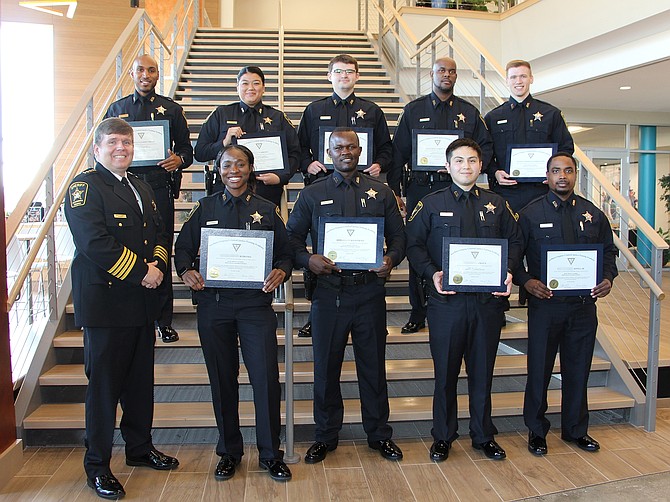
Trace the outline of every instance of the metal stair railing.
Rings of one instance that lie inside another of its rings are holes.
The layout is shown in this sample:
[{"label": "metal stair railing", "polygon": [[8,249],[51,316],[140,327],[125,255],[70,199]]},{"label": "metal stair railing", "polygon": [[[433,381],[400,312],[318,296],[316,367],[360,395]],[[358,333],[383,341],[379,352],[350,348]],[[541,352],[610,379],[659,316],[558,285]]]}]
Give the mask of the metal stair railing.
[{"label": "metal stair railing", "polygon": [[[620,274],[612,293],[600,301],[600,323],[599,336],[606,336],[613,341],[626,367],[646,394],[644,402],[644,426],[650,432],[655,426],[657,380],[659,357],[660,322],[660,301],[665,297],[662,288],[662,253],[669,246],[600,171],[577,145],[574,153],[581,167],[578,192],[606,211],[615,233],[615,243],[620,252],[619,264]],[[371,40],[377,39],[378,48],[392,68],[396,76],[396,83],[407,95],[416,97],[431,92],[429,72],[436,58],[447,56],[455,59],[459,68],[458,95],[478,106],[483,114],[504,101],[503,97],[508,95],[503,68],[486,50],[456,19],[448,17],[421,40],[411,31],[396,8],[400,2],[385,0],[365,0],[361,5],[359,25],[364,26]],[[639,234],[637,249],[629,241],[628,231],[634,227]],[[646,256],[642,263],[639,256]]]}]

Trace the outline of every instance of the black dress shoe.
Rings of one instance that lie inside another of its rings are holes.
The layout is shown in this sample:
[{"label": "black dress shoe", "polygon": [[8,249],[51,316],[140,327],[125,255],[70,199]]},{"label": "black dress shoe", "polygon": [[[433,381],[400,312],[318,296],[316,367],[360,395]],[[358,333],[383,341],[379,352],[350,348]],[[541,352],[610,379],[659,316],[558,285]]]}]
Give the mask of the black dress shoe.
[{"label": "black dress shoe", "polygon": [[401,333],[405,334],[414,333],[415,333],[424,328],[425,328],[425,322],[419,322],[417,323],[409,321],[401,328]]},{"label": "black dress shoe", "polygon": [[567,442],[575,442],[578,447],[583,450],[590,452],[594,452],[599,450],[600,446],[598,442],[587,434],[579,438],[570,438],[566,436],[562,436],[562,439]]},{"label": "black dress shoe", "polygon": [[546,454],[548,450],[547,445],[546,439],[537,435],[532,432],[529,432],[528,445],[528,450],[535,455],[542,456]]},{"label": "black dress shoe", "polygon": [[337,445],[329,445],[323,442],[314,442],[307,451],[304,458],[305,463],[312,464],[318,463],[324,460],[326,456],[329,451],[334,451],[337,447]]},{"label": "black dress shoe", "polygon": [[167,325],[168,326],[161,326],[157,328],[158,335],[164,343],[170,343],[175,342],[179,340],[179,336],[177,331],[171,326]]},{"label": "black dress shoe", "polygon": [[442,461],[447,460],[449,454],[449,450],[451,446],[449,442],[441,440],[439,441],[435,441],[430,448],[430,456],[431,460],[438,462]]},{"label": "black dress shoe", "polygon": [[97,495],[102,498],[115,500],[122,498],[125,494],[124,488],[116,478],[111,474],[102,475],[87,479],[87,484],[90,488],[94,489]]},{"label": "black dress shoe", "polygon": [[368,442],[369,447],[375,450],[378,450],[383,457],[390,460],[400,460],[403,458],[403,454],[400,448],[396,445],[392,439],[385,439],[387,440],[369,441]]},{"label": "black dress shoe", "polygon": [[298,330],[298,337],[303,337],[307,338],[312,336],[311,327],[311,321],[308,321],[303,327]]},{"label": "black dress shoe", "polygon": [[492,440],[487,442],[481,443],[472,443],[473,448],[478,450],[482,450],[485,455],[490,459],[498,460],[502,460],[506,458],[506,454],[504,449],[498,445],[496,441]]},{"label": "black dress shoe", "polygon": [[286,481],[291,480],[292,476],[291,472],[286,464],[281,460],[259,460],[259,467],[263,469],[267,470],[271,478],[278,481]]},{"label": "black dress shoe", "polygon": [[236,466],[240,464],[240,459],[237,459],[231,455],[225,453],[220,459],[215,469],[214,473],[214,477],[219,480],[226,480],[232,478],[235,473]]},{"label": "black dress shoe", "polygon": [[174,469],[179,465],[179,461],[175,458],[164,454],[155,449],[151,449],[147,454],[139,457],[126,457],[126,464],[129,466],[140,466],[149,467],[156,470],[169,470]]}]

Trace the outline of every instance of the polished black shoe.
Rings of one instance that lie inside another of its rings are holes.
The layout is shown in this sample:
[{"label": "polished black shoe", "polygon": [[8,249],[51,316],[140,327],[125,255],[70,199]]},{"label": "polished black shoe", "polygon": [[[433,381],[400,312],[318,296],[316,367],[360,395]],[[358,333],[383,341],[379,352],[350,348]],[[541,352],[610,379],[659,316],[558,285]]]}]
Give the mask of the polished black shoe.
[{"label": "polished black shoe", "polygon": [[485,455],[490,459],[498,460],[502,460],[506,458],[506,454],[504,449],[498,445],[496,441],[492,440],[487,442],[481,443],[472,443],[473,448],[478,450],[482,450]]},{"label": "polished black shoe", "polygon": [[220,459],[215,469],[214,473],[214,477],[219,480],[226,480],[232,478],[235,473],[236,466],[240,464],[240,460],[230,455],[224,454]]},{"label": "polished black shoe", "polygon": [[298,337],[301,337],[308,338],[312,336],[311,325],[311,321],[308,321],[303,327],[298,330]]},{"label": "polished black shoe", "polygon": [[435,441],[430,448],[430,456],[431,460],[438,462],[442,461],[447,460],[451,444],[446,441],[441,440],[439,441]]},{"label": "polished black shoe", "polygon": [[537,435],[532,432],[529,432],[528,445],[528,450],[535,455],[540,456],[546,455],[548,451],[546,439]]},{"label": "polished black shoe", "polygon": [[415,333],[419,331],[420,330],[425,328],[425,322],[420,322],[416,323],[411,321],[408,321],[401,329],[401,333],[404,334]]},{"label": "polished black shoe", "polygon": [[126,464],[129,466],[140,466],[149,467],[156,470],[169,470],[174,469],[179,465],[179,461],[176,458],[166,455],[155,449],[151,449],[147,454],[139,457],[126,457]]},{"label": "polished black shoe", "polygon": [[316,442],[310,446],[305,455],[304,459],[306,463],[311,464],[319,463],[325,459],[328,452],[333,451],[337,448],[337,445],[332,446],[327,444],[323,442]]},{"label": "polished black shoe", "polygon": [[178,341],[179,337],[178,333],[175,329],[168,325],[169,326],[160,326],[157,328],[158,336],[165,343],[170,343]]},{"label": "polished black shoe", "polygon": [[400,460],[403,458],[403,454],[400,448],[396,445],[392,439],[385,439],[387,440],[369,441],[368,442],[369,447],[375,450],[378,450],[382,456],[386,459],[391,460]]},{"label": "polished black shoe", "polygon": [[114,500],[122,498],[125,494],[124,488],[116,478],[111,474],[102,475],[87,479],[87,485],[94,490],[99,497]]},{"label": "polished black shoe", "polygon": [[263,469],[267,470],[271,478],[278,481],[286,481],[291,480],[292,476],[291,472],[286,464],[281,460],[259,460],[259,467]]},{"label": "polished black shoe", "polygon": [[567,442],[575,442],[577,446],[581,449],[585,451],[592,452],[598,451],[600,448],[599,442],[592,438],[588,434],[578,438],[570,438],[566,436],[562,436],[562,439]]}]

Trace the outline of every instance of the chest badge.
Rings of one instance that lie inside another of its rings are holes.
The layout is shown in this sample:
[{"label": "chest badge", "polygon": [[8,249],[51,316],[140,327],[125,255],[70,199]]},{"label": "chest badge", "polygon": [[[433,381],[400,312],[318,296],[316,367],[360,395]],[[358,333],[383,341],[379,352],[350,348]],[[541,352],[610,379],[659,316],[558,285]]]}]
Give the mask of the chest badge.
[{"label": "chest badge", "polygon": [[534,120],[541,121],[543,116],[543,113],[542,115],[539,111],[534,114],[533,113],[534,119]]},{"label": "chest badge", "polygon": [[157,113],[161,115],[165,115],[166,108],[162,107],[164,106],[160,106],[156,108]]},{"label": "chest badge", "polygon": [[256,211],[256,212],[250,215],[253,221],[253,223],[258,223],[260,224],[263,217],[263,216]]},{"label": "chest badge", "polygon": [[264,119],[263,117],[263,122],[266,124],[271,125],[272,123],[272,119],[269,117],[265,117]]},{"label": "chest badge", "polygon": [[586,212],[582,214],[586,222],[592,222],[592,220],[593,216],[587,211]]},{"label": "chest badge", "polygon": [[354,113],[356,113],[356,117],[359,118],[363,119],[366,114],[366,113],[363,109],[359,109],[359,110]]},{"label": "chest badge", "polygon": [[487,214],[490,213],[491,213],[495,214],[496,206],[491,202],[490,202],[484,206],[487,210]]},{"label": "chest badge", "polygon": [[376,201],[376,196],[378,192],[371,188],[369,190],[365,192],[368,196],[368,199],[375,199]]},{"label": "chest badge", "polygon": [[461,113],[460,113],[457,115],[458,121],[462,121],[464,124],[466,121],[466,117]]}]

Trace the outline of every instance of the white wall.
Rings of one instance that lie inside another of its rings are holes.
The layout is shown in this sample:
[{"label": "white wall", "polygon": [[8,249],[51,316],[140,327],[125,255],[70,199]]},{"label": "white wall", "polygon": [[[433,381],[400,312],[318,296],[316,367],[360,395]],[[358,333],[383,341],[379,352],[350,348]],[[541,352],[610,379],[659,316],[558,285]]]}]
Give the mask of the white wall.
[{"label": "white wall", "polygon": [[[353,31],[358,30],[358,0],[283,0],[283,24],[286,29],[304,29],[334,31]],[[234,2],[234,27],[239,28],[251,28],[276,29],[279,24],[279,0],[221,0],[225,2]]]}]

